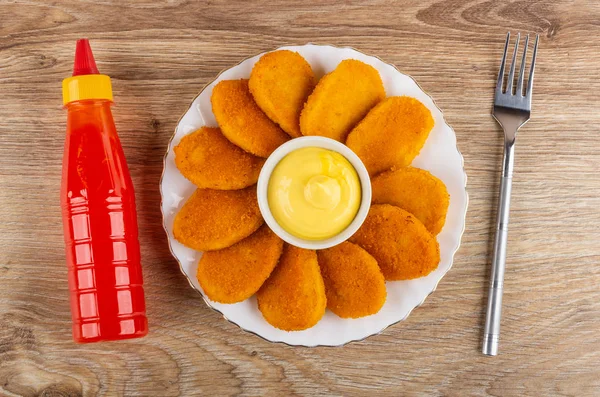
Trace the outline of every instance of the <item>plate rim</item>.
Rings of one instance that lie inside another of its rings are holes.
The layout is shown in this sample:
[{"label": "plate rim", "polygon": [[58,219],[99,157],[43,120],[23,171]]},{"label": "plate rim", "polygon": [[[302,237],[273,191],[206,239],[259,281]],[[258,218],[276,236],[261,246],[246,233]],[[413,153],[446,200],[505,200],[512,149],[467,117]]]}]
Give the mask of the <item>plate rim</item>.
[{"label": "plate rim", "polygon": [[282,344],[292,347],[305,347],[309,348],[322,347],[331,348],[344,346],[352,343],[361,342],[372,336],[381,334],[391,327],[407,319],[412,312],[423,305],[429,296],[435,292],[442,280],[453,267],[456,254],[460,248],[466,227],[466,220],[469,204],[469,196],[467,188],[468,178],[464,165],[464,157],[458,146],[458,139],[455,139],[456,143],[456,150],[460,158],[462,171],[464,178],[464,185],[465,201],[463,223],[457,245],[452,253],[449,267],[441,276],[431,291],[416,305],[408,311],[404,317],[384,327],[376,332],[359,339],[354,339],[334,345],[326,344],[315,344],[311,345],[299,344],[292,344],[282,340],[270,340],[254,331],[246,329],[236,322],[228,318],[223,312],[212,306],[204,295],[196,288],[188,275],[184,270],[180,261],[173,251],[165,220],[165,214],[163,208],[164,195],[163,190],[163,180],[165,175],[167,158],[170,151],[171,145],[181,121],[191,108],[198,97],[225,72],[240,65],[251,58],[291,47],[302,47],[307,46],[330,47],[341,50],[349,49],[378,60],[392,67],[399,73],[411,79],[424,94],[428,96],[441,115],[444,123],[452,132],[455,138],[457,138],[455,130],[447,121],[444,113],[435,100],[411,75],[401,72],[396,65],[385,61],[378,56],[369,54],[350,46],[338,46],[331,44],[317,44],[309,42],[302,45],[286,45],[243,58],[234,65],[223,69],[211,80],[205,84],[189,103],[184,112],[177,121],[173,133],[169,139],[162,163],[163,166],[159,183],[159,189],[161,197],[160,205],[162,226],[167,238],[168,247],[172,257],[176,260],[180,270],[193,290],[201,296],[208,308],[219,314],[227,321],[247,333],[254,335],[267,342]]}]

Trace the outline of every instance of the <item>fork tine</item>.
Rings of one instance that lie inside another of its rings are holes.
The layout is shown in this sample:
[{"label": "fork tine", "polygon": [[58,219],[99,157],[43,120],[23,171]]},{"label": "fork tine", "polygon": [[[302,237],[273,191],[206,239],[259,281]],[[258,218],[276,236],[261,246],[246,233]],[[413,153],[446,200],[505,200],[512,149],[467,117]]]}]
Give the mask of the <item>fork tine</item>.
[{"label": "fork tine", "polygon": [[529,35],[528,36],[527,34],[525,43],[521,62],[520,69],[517,86],[516,93],[517,94],[521,96],[523,96],[523,90],[524,74],[526,60],[526,56],[528,47]]},{"label": "fork tine", "polygon": [[496,89],[496,93],[497,95],[502,93],[503,78],[504,74],[507,51],[510,39],[510,32],[508,32],[507,35],[504,51],[499,72]]},{"label": "fork tine", "polygon": [[532,87],[533,83],[534,73],[535,64],[537,51],[539,38],[539,35],[536,35],[536,39],[533,51],[532,60],[529,76],[527,89],[525,95],[530,98],[531,96]]},{"label": "fork tine", "polygon": [[519,32],[516,39],[515,46],[512,59],[511,64],[509,75],[505,92],[510,95],[512,95],[514,83],[514,77],[516,62],[520,36]]}]

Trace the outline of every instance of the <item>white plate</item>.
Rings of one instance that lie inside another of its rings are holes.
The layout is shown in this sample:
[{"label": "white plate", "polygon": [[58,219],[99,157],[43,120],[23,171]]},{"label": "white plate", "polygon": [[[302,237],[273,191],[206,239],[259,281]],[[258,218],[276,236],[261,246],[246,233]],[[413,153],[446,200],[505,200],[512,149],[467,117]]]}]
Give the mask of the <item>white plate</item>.
[{"label": "white plate", "polygon": [[192,287],[200,293],[208,305],[222,314],[227,319],[240,327],[269,341],[306,346],[337,346],[373,335],[406,318],[412,310],[423,303],[452,265],[453,257],[459,246],[464,229],[468,198],[466,190],[466,176],[463,166],[463,159],[457,147],[454,131],[445,121],[442,113],[431,98],[423,91],[411,77],[400,72],[394,67],[375,57],[365,55],[352,48],[310,45],[282,47],[299,53],[310,63],[318,78],[333,70],[342,60],[352,58],[370,64],[378,70],[384,84],[387,96],[406,95],[417,98],[430,109],[435,121],[435,125],[423,149],[412,165],[429,171],[445,183],[450,195],[450,204],[445,226],[437,237],[440,247],[441,261],[437,269],[426,277],[413,280],[387,282],[387,299],[382,309],[377,314],[359,319],[342,319],[328,311],[317,325],[307,330],[296,332],[288,332],[276,329],[266,322],[259,311],[254,297],[243,302],[229,305],[210,301],[204,294],[196,279],[197,265],[202,253],[185,247],[174,239],[172,231],[174,217],[187,198],[194,192],[195,186],[181,175],[175,165],[173,149],[183,136],[203,126],[217,126],[211,107],[210,99],[213,87],[221,80],[249,78],[252,67],[262,54],[252,57],[225,71],[203,89],[180,120],[170,142],[164,160],[164,168],[160,186],[162,201],[163,224],[167,233],[171,250]]}]

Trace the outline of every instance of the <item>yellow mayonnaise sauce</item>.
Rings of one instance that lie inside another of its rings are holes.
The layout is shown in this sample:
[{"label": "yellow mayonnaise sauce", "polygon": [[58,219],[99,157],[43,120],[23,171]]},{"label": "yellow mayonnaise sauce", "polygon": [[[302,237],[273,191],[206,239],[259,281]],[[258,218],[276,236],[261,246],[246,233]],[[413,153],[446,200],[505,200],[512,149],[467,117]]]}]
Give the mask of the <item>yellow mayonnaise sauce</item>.
[{"label": "yellow mayonnaise sauce", "polygon": [[337,152],[317,147],[306,147],[294,151],[285,156],[275,167],[270,177],[268,187],[268,201],[271,212],[278,224],[289,233],[297,237],[309,240],[323,240],[334,236],[341,232],[352,222],[358,211],[361,200],[361,185],[357,172],[348,160]]}]

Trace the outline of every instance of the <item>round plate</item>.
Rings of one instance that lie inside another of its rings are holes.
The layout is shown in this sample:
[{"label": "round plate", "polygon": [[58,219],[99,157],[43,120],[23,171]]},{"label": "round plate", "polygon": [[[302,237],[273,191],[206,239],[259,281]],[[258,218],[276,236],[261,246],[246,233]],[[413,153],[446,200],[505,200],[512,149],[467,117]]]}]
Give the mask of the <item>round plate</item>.
[{"label": "round plate", "polygon": [[277,329],[266,322],[258,309],[255,297],[236,304],[222,304],[210,301],[204,294],[196,278],[197,265],[202,253],[186,247],[175,240],[172,233],[174,217],[188,197],[194,192],[195,186],[180,174],[175,164],[173,148],[178,144],[181,138],[203,126],[217,126],[211,107],[210,99],[214,85],[222,80],[248,78],[253,66],[263,54],[250,58],[223,72],[200,92],[178,123],[164,159],[164,168],[160,186],[162,201],[163,224],[168,236],[170,249],[191,286],[201,294],[208,305],[222,314],[227,319],[240,327],[269,341],[306,346],[337,346],[373,335],[406,318],[412,310],[423,303],[452,265],[453,257],[459,246],[464,229],[468,198],[466,190],[466,176],[463,166],[463,159],[457,147],[455,133],[445,121],[442,113],[431,98],[425,93],[411,77],[402,73],[392,66],[375,57],[368,56],[353,49],[308,44],[303,46],[281,47],[300,53],[310,64],[318,78],[333,70],[344,59],[356,59],[371,65],[379,71],[388,96],[406,95],[417,98],[432,111],[435,124],[424,147],[412,165],[429,171],[444,182],[450,194],[450,203],[445,226],[437,238],[440,246],[441,260],[437,269],[426,277],[412,280],[387,282],[387,299],[383,307],[377,314],[359,319],[342,319],[328,311],[317,325],[304,331],[288,332]]}]

